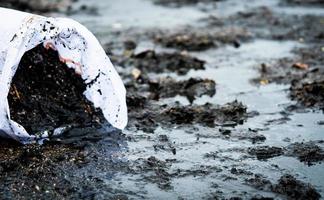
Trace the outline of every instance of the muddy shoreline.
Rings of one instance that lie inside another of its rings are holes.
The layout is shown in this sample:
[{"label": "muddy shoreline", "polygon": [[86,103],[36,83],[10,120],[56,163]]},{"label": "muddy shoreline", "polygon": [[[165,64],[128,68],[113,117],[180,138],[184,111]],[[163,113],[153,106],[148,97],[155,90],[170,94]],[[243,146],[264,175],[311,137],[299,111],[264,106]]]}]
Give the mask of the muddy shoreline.
[{"label": "muddy shoreline", "polygon": [[[234,2],[230,0],[216,1],[161,1],[147,2],[139,0],[133,4],[140,3],[154,25],[149,26],[140,19],[136,23],[132,19],[142,15],[131,9],[128,19],[118,18],[109,32],[96,15],[75,14],[70,16],[91,27],[101,41],[112,61],[121,75],[127,89],[127,102],[129,110],[129,125],[123,132],[112,131],[104,127],[92,127],[71,129],[63,137],[38,145],[21,146],[17,143],[1,140],[0,157],[0,197],[6,199],[45,198],[64,199],[176,199],[319,199],[324,197],[323,167],[324,153],[323,121],[324,97],[324,36],[323,28],[324,9],[321,1],[290,1]],[[162,20],[149,11],[172,15],[178,10],[189,14],[182,16],[187,22],[176,26],[160,24],[153,20]],[[102,7],[113,13],[107,17],[107,21],[123,13],[125,8],[132,8],[133,2],[124,7]],[[98,11],[102,18],[106,16],[99,6]],[[77,8],[86,1],[75,3]],[[190,19],[194,15],[198,16],[196,20]]]}]

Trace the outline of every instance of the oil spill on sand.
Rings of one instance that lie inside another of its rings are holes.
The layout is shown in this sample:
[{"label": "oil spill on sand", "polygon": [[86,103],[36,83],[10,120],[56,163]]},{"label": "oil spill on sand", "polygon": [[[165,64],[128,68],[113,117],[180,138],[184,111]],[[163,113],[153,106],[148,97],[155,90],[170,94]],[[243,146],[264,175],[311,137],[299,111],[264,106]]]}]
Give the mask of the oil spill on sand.
[{"label": "oil spill on sand", "polygon": [[[203,198],[207,199],[218,198],[222,199],[239,198],[286,198],[307,197],[317,199],[324,195],[322,124],[324,117],[317,100],[322,97],[315,92],[321,89],[317,86],[323,76],[321,72],[323,64],[321,57],[322,45],[320,24],[322,15],[303,15],[300,10],[306,11],[314,9],[309,4],[296,7],[284,1],[258,1],[255,5],[249,1],[226,1],[198,4],[179,4],[181,11],[169,6],[159,6],[143,0],[144,14],[137,15],[134,9],[127,18],[121,16],[138,3],[143,3],[139,0],[128,4],[109,6],[112,2],[106,1],[99,10],[100,16],[90,16],[77,14],[72,16],[89,26],[104,42],[111,41],[111,48],[109,54],[121,73],[129,93],[127,99],[129,105],[130,123],[125,135],[118,133],[110,133],[96,139],[72,139],[60,148],[67,157],[59,161],[50,162],[53,174],[45,172],[47,168],[33,168],[33,164],[23,168],[22,172],[29,172],[35,169],[64,186],[64,190],[40,179],[35,179],[41,183],[36,186],[27,180],[31,175],[27,173],[20,174],[16,170],[3,173],[1,182],[17,189],[18,184],[13,177],[17,177],[32,188],[26,188],[21,192],[17,190],[5,191],[6,196],[18,197],[24,194],[31,197],[39,197],[46,194],[50,197],[77,197],[103,199],[108,197],[121,199],[134,198],[181,198],[188,199]],[[182,43],[197,36],[206,42],[192,42],[192,48]],[[170,46],[168,41],[160,36],[170,32],[170,40],[180,42],[175,46]],[[54,157],[39,156],[37,162],[48,166],[44,160],[53,161]],[[306,70],[291,67],[298,62],[306,64],[310,67]],[[175,11],[183,16],[168,24],[168,17],[175,16]],[[163,19],[149,13],[170,13]],[[189,67],[197,63],[195,59],[204,62],[203,67]],[[134,43],[131,48],[124,43],[125,39]],[[174,70],[179,63],[183,66],[181,72]],[[150,20],[133,20],[142,19],[145,13],[150,16]],[[105,18],[109,19],[111,31],[107,29]],[[212,83],[216,88],[215,94],[208,86]],[[187,62],[182,61],[183,56],[190,56]],[[40,148],[52,148],[51,143]],[[10,147],[12,152],[16,152],[17,147]],[[313,95],[311,99],[307,99],[309,92]],[[48,155],[44,149],[40,154]],[[78,130],[70,134],[78,135]],[[113,13],[116,18],[110,18]],[[160,90],[162,95],[156,95]]]}]

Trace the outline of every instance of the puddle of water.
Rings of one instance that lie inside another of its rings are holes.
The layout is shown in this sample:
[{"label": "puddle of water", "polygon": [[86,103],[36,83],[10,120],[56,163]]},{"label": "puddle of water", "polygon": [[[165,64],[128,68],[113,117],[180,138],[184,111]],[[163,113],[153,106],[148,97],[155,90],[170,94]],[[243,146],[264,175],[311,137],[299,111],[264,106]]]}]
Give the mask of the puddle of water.
[{"label": "puddle of water", "polygon": [[[279,104],[287,103],[288,100],[284,91],[288,86],[271,84],[265,87],[258,87],[251,84],[250,80],[258,76],[257,68],[263,63],[270,63],[274,60],[281,58],[292,56],[291,50],[302,45],[291,41],[281,42],[265,40],[257,40],[251,43],[244,44],[238,49],[229,46],[215,51],[209,51],[201,53],[195,53],[194,55],[201,59],[206,60],[209,67],[208,70],[192,71],[184,78],[193,77],[199,77],[213,79],[217,84],[217,94],[212,98],[201,98],[195,102],[200,104],[209,102],[222,104],[237,99],[250,106],[252,110],[256,110],[260,112],[275,112]],[[268,106],[265,107],[265,101]],[[272,102],[268,100],[272,98]]]},{"label": "puddle of water", "polygon": [[267,139],[266,143],[272,145],[285,145],[284,139],[287,138],[291,139],[291,142],[300,142],[314,140],[323,140],[323,127],[322,127],[316,123],[320,120],[324,120],[324,115],[320,112],[310,112],[306,113],[296,113],[288,117],[291,119],[285,123],[278,125],[273,126],[268,130],[261,133],[266,135]]},{"label": "puddle of water", "polygon": [[125,0],[121,1],[107,0],[103,1],[91,0],[80,0],[78,4],[91,5],[96,5],[98,8],[99,16],[91,16],[79,14],[71,16],[73,18],[86,25],[88,28],[96,33],[106,33],[110,30],[116,30],[125,29],[133,27],[139,28],[156,27],[167,27],[169,28],[175,26],[188,24],[201,18],[207,14],[191,7],[176,8],[172,9],[154,5],[152,1],[144,0]]},{"label": "puddle of water", "polygon": [[180,193],[179,192],[178,197],[180,197],[183,199],[198,199],[202,197],[203,196],[207,195],[206,192],[205,188],[210,188],[210,183],[208,183],[201,178],[197,177],[198,178],[186,177],[182,177],[184,178],[180,178],[173,181],[174,189],[177,191],[184,191]]}]

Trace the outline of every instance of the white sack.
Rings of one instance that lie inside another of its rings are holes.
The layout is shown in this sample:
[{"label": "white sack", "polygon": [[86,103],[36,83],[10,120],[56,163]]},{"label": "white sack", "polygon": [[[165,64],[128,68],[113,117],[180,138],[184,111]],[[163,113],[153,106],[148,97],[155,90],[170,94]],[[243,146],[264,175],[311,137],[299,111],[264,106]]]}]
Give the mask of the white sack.
[{"label": "white sack", "polygon": [[11,81],[17,69],[19,63],[25,52],[42,43],[46,47],[50,47],[55,49],[59,52],[60,59],[65,61],[68,67],[75,69],[76,73],[80,74],[85,83],[88,84],[87,88],[84,94],[89,101],[93,102],[94,106],[100,108],[108,122],[116,128],[121,129],[125,128],[127,121],[126,91],[122,81],[100,44],[93,34],[85,27],[72,19],[62,18],[50,18],[3,8],[0,8],[0,136],[7,136],[22,142],[27,138],[34,138],[33,133],[28,134],[22,126],[10,119],[10,115],[7,97],[10,89]]}]

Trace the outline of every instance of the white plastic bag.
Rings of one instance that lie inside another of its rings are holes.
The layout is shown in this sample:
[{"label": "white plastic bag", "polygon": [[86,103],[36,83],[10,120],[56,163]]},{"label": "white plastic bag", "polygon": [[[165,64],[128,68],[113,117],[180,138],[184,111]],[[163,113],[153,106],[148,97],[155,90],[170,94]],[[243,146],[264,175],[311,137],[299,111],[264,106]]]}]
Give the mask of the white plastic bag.
[{"label": "white plastic bag", "polygon": [[72,19],[62,18],[49,18],[4,8],[0,8],[0,136],[6,136],[22,142],[27,138],[34,138],[33,133],[29,134],[22,126],[10,119],[10,115],[7,97],[10,89],[11,81],[17,69],[19,63],[25,52],[40,44],[57,50],[61,60],[65,62],[68,67],[75,69],[76,73],[80,74],[82,78],[87,85],[87,88],[84,94],[89,101],[93,102],[94,107],[101,109],[105,117],[110,124],[116,128],[121,129],[125,128],[127,121],[126,90],[121,79],[98,41],[92,33],[82,25]]}]

